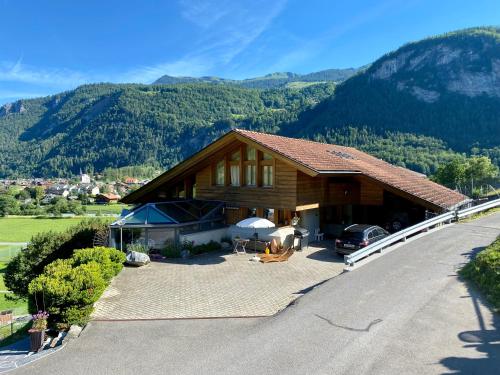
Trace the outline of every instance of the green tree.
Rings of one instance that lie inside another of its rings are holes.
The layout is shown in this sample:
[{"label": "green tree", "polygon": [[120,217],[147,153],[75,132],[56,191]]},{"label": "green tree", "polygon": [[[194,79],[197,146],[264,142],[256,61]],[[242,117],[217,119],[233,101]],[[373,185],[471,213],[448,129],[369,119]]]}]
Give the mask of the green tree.
[{"label": "green tree", "polygon": [[468,164],[466,172],[466,177],[467,181],[473,182],[474,184],[478,184],[485,183],[490,180],[498,176],[499,172],[498,168],[494,165],[489,157],[485,156],[474,156],[468,159]]},{"label": "green tree", "polygon": [[1,195],[0,196],[0,216],[3,216],[15,214],[19,213],[19,203],[12,195],[8,194],[3,194]]},{"label": "green tree", "polygon": [[34,193],[32,197],[35,199],[37,206],[40,206],[40,202],[43,198],[45,196],[45,192],[43,188],[41,186],[37,186],[33,189],[34,191]]},{"label": "green tree", "polygon": [[56,198],[52,205],[51,206],[47,208],[47,212],[54,215],[55,216],[61,216],[62,213],[66,213],[69,212],[69,207],[68,202],[66,198],[60,197],[61,198]]},{"label": "green tree", "polygon": [[462,157],[458,157],[445,164],[440,166],[435,174],[432,178],[434,181],[451,188],[455,188],[465,183],[468,168],[468,164],[467,159]]},{"label": "green tree", "polygon": [[30,198],[31,198],[30,192],[25,189],[22,189],[16,194],[16,198],[21,201],[24,201]]}]

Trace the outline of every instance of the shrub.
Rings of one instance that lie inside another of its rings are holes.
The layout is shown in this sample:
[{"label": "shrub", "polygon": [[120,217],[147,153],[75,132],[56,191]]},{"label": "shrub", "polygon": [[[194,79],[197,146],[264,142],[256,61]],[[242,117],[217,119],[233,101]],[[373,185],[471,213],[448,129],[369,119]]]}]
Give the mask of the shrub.
[{"label": "shrub", "polygon": [[142,253],[149,254],[149,248],[144,244],[139,242],[135,242],[128,245],[127,246],[127,251],[132,251]]},{"label": "shrub", "polygon": [[113,248],[99,247],[95,247],[93,248],[80,249],[75,251],[72,258],[73,264],[75,266],[92,262],[92,261],[98,263],[101,269],[101,274],[105,281],[109,281],[120,272],[126,259],[125,254],[122,252]]},{"label": "shrub", "polygon": [[28,289],[32,301],[39,307],[45,308],[49,313],[50,322],[65,326],[76,324],[85,325],[88,321],[94,304],[102,294],[112,277],[119,273],[122,268],[125,257],[123,253],[115,249],[101,247],[76,250],[70,259],[59,259],[47,265],[42,274],[33,279],[30,283]]},{"label": "shrub", "polygon": [[221,245],[217,242],[213,241],[210,241],[210,242],[206,244],[202,244],[195,246],[193,246],[191,250],[191,254],[195,255],[209,252],[216,251],[221,249]]},{"label": "shrub", "polygon": [[488,301],[492,303],[495,310],[499,311],[500,309],[500,237],[485,249],[478,254],[476,258],[463,267],[460,271],[460,275],[476,284],[480,290],[484,293]]},{"label": "shrub", "polygon": [[28,296],[28,286],[31,281],[43,272],[45,266],[58,259],[66,259],[72,256],[74,249],[88,248],[92,246],[95,233],[106,228],[107,222],[96,219],[85,220],[63,232],[45,232],[34,235],[27,247],[11,260],[7,266],[4,278],[7,288],[13,292],[16,296],[24,298]]},{"label": "shrub", "polygon": [[232,245],[233,242],[232,241],[230,237],[226,236],[222,238],[221,239],[221,243],[227,243],[231,245]]},{"label": "shrub", "polygon": [[166,243],[165,247],[161,249],[161,254],[166,257],[169,258],[178,258],[181,256],[180,249],[174,242],[169,242],[167,243]]}]

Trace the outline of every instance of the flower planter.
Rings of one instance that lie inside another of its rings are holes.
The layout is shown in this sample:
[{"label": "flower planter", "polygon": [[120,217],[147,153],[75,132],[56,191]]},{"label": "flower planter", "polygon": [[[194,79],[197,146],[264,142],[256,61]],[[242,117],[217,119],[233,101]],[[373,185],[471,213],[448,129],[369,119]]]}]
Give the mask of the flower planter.
[{"label": "flower planter", "polygon": [[38,352],[43,346],[45,338],[45,332],[41,330],[32,329],[28,330],[28,331],[30,335],[30,351],[33,352]]}]

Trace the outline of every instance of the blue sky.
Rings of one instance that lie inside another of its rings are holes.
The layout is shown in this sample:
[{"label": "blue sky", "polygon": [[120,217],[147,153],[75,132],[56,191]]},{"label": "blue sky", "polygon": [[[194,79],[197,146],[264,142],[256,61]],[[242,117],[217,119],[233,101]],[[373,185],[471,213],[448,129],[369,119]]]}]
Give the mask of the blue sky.
[{"label": "blue sky", "polygon": [[80,1],[54,0],[0,0],[0,104],[22,98],[48,95],[91,82],[134,82],[149,83],[164,74],[197,76],[214,75],[229,78],[245,78],[280,71],[304,73],[325,69],[362,66],[407,42],[433,35],[466,27],[500,24],[500,0],[351,0],[347,1],[291,0],[178,0],[164,1],[90,0]]}]

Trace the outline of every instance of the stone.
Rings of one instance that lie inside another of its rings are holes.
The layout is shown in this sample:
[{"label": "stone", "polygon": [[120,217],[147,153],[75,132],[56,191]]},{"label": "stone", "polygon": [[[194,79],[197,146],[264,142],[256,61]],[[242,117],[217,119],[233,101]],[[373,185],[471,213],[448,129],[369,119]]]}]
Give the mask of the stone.
[{"label": "stone", "polygon": [[133,251],[129,251],[126,256],[126,263],[130,265],[137,266],[143,266],[149,263],[150,263],[150,259],[148,255],[147,254]]},{"label": "stone", "polygon": [[82,327],[81,327],[77,325],[71,325],[69,330],[66,336],[67,336],[68,339],[72,339],[76,338],[80,335],[82,331]]}]

